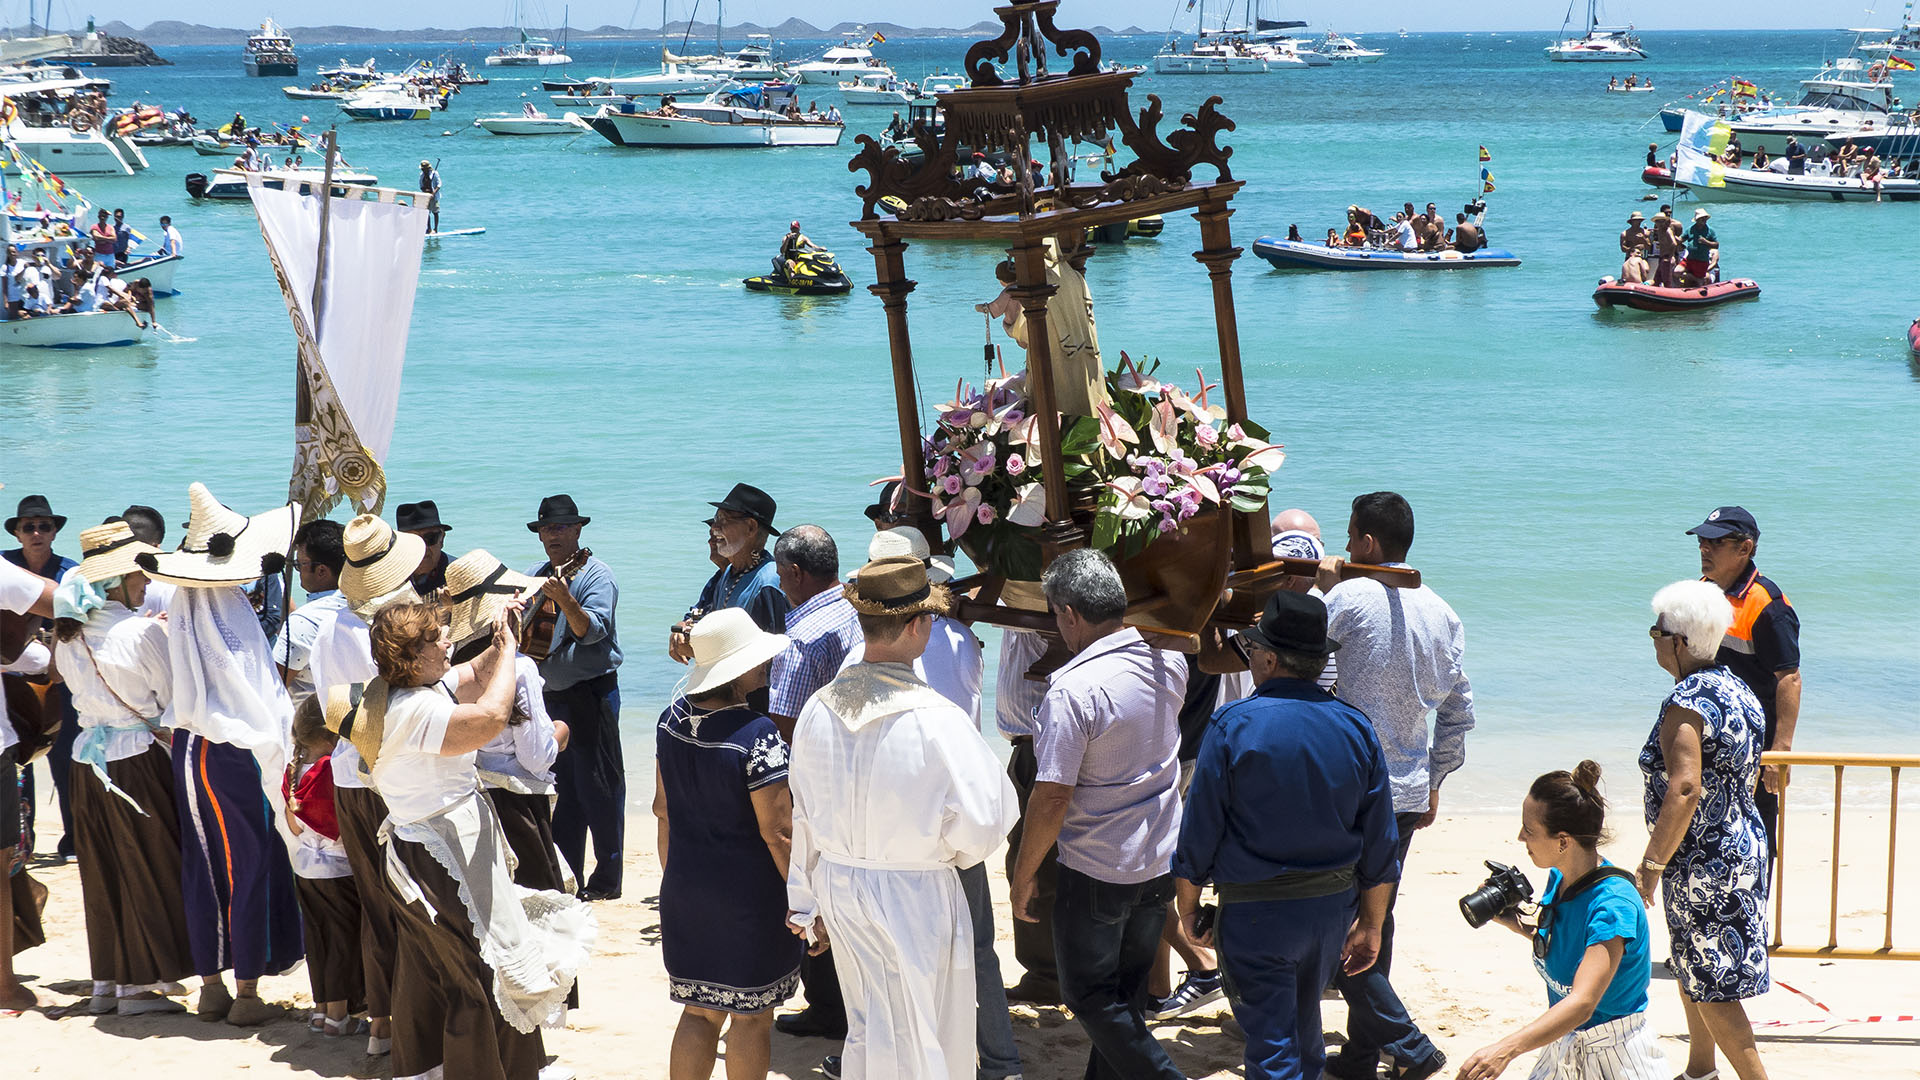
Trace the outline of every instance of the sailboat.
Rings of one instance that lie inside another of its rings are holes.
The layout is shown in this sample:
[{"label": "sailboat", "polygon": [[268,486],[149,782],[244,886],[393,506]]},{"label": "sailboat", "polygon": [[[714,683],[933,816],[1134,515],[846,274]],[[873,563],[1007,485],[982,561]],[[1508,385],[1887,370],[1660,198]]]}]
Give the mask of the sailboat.
[{"label": "sailboat", "polygon": [[[1598,0],[1587,0],[1586,34],[1576,38],[1563,38],[1545,48],[1547,59],[1557,62],[1629,62],[1646,60],[1649,56],[1641,47],[1633,27],[1603,27],[1599,25]],[[1575,0],[1571,0],[1561,33],[1565,35],[1571,22]]]},{"label": "sailboat", "polygon": [[1225,19],[1231,12],[1232,0],[1228,0],[1222,26],[1219,31],[1209,31],[1205,26],[1206,4],[1201,0],[1196,21],[1196,40],[1189,50],[1181,51],[1177,37],[1170,36],[1163,48],[1154,58],[1154,73],[1167,75],[1192,74],[1264,74],[1278,67],[1304,66],[1304,62],[1294,59],[1275,64],[1269,54],[1272,50],[1258,50],[1249,42],[1245,28],[1231,29],[1225,26]]},{"label": "sailboat", "polygon": [[[520,41],[501,48],[485,58],[485,66],[528,67],[562,66],[571,62],[571,58],[548,38],[529,36],[525,29],[523,9],[516,3],[516,24],[519,30]],[[563,16],[563,26],[568,20]]]}]

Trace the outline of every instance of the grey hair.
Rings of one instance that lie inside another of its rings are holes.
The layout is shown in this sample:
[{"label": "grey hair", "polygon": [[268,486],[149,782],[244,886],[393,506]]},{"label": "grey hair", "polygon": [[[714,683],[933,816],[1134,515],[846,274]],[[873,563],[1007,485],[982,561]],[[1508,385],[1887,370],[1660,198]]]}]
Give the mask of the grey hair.
[{"label": "grey hair", "polygon": [[1683,636],[1687,650],[1696,660],[1710,660],[1717,654],[1724,636],[1735,620],[1732,606],[1721,587],[1707,581],[1690,579],[1673,583],[1659,590],[1652,599],[1652,608],[1657,620],[1668,631]]},{"label": "grey hair", "polygon": [[787,529],[776,543],[773,554],[776,564],[791,565],[810,578],[836,580],[839,573],[837,546],[827,531],[816,525],[804,524]]},{"label": "grey hair", "polygon": [[1324,654],[1287,649],[1273,649],[1269,650],[1276,658],[1278,672],[1284,676],[1308,681],[1317,680],[1324,672],[1329,658]]},{"label": "grey hair", "polygon": [[1046,569],[1041,582],[1044,595],[1051,608],[1072,608],[1081,618],[1094,623],[1104,623],[1122,618],[1127,607],[1125,589],[1116,567],[1104,553],[1090,549],[1079,549],[1062,554]]}]

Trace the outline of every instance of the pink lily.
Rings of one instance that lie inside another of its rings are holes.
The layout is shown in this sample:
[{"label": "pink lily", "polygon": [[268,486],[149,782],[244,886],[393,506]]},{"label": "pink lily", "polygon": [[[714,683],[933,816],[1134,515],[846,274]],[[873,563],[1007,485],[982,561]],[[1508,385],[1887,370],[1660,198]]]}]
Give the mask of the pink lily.
[{"label": "pink lily", "polygon": [[981,493],[977,487],[967,487],[961,495],[948,503],[945,508],[944,515],[950,537],[956,540],[960,538],[975,521],[978,510],[981,504]]},{"label": "pink lily", "polygon": [[1169,401],[1163,399],[1155,405],[1151,413],[1150,432],[1154,446],[1162,455],[1174,455],[1178,450],[1179,419],[1173,404]]},{"label": "pink lily", "polygon": [[1138,445],[1139,436],[1128,422],[1117,415],[1107,403],[1101,402],[1096,405],[1099,424],[1099,437],[1102,446],[1113,459],[1124,461],[1128,454],[1127,444]]},{"label": "pink lily", "polygon": [[1161,383],[1144,375],[1124,350],[1121,354],[1121,365],[1123,370],[1116,378],[1116,385],[1123,390],[1129,390],[1144,394],[1152,394],[1160,389]]}]

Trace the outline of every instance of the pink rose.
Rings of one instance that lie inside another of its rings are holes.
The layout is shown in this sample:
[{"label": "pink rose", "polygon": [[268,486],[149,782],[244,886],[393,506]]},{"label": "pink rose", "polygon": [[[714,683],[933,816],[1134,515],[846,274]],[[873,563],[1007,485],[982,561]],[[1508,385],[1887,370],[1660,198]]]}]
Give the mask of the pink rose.
[{"label": "pink rose", "polygon": [[1026,470],[1026,464],[1023,457],[1017,453],[1011,453],[1005,463],[1005,469],[1010,476],[1019,476]]},{"label": "pink rose", "polygon": [[976,519],[979,525],[991,525],[996,519],[997,515],[994,507],[990,504],[983,503],[977,508]]},{"label": "pink rose", "polygon": [[964,485],[960,476],[949,473],[941,478],[942,490],[949,495],[958,495]]}]

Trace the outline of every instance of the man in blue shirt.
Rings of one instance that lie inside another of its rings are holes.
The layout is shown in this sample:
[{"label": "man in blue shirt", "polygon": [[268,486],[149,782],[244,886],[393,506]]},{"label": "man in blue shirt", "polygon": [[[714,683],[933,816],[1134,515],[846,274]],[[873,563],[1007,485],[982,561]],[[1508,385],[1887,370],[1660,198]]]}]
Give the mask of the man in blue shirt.
[{"label": "man in blue shirt", "polygon": [[[52,545],[68,518],[54,514],[45,495],[29,495],[21,499],[14,516],[5,521],[5,531],[19,541],[22,546],[0,555],[15,565],[56,583],[77,564],[76,560],[53,553]],[[63,717],[60,733],[47,755],[48,771],[54,781],[64,831],[56,847],[56,856],[63,862],[73,856],[71,807],[68,782],[68,768],[79,724],[65,683],[52,685],[46,696],[48,705],[57,705]],[[34,769],[23,769],[26,780],[21,793],[27,798],[26,831],[30,838],[34,823],[33,807],[38,805],[33,784]]]},{"label": "man in blue shirt", "polygon": [[[782,591],[775,561],[767,552],[768,541],[782,535],[772,524],[778,506],[766,492],[747,484],[736,484],[724,500],[708,503],[715,508],[714,517],[707,519],[709,556],[718,569],[706,583],[695,605],[669,632],[669,655],[679,663],[689,663],[692,657],[688,636],[692,623],[705,614],[731,607],[743,608],[762,631],[784,634],[790,603]],[[765,714],[769,703],[763,689],[750,698],[748,703]]]},{"label": "man in blue shirt", "polygon": [[[1247,1034],[1245,1065],[1247,1080],[1318,1078],[1325,1062],[1320,1013],[1322,995],[1337,970],[1360,972],[1375,962],[1393,883],[1399,878],[1393,797],[1384,753],[1367,717],[1314,684],[1335,646],[1327,637],[1326,605],[1316,596],[1283,591],[1272,596],[1259,623],[1243,634],[1257,688],[1252,696],[1221,708],[1203,739],[1173,860],[1177,908],[1188,935],[1216,939],[1235,1016]],[[1195,920],[1203,884],[1214,883],[1221,903],[1216,929],[1209,935],[1196,935]]]},{"label": "man in blue shirt", "polygon": [[[592,519],[579,513],[571,495],[545,497],[528,529],[538,534],[548,559],[528,572],[535,577],[550,577],[526,617],[537,628],[541,603],[557,609],[549,653],[539,666],[545,684],[544,703],[550,717],[569,726],[570,740],[554,763],[556,797],[552,826],[555,844],[582,885],[580,898],[590,901],[621,897],[626,783],[618,726],[620,701],[616,671],[622,659],[615,628],[617,586],[611,570],[599,560],[588,555],[569,581],[552,574],[579,554],[581,530]],[[587,833],[592,832],[595,866],[590,877],[585,868]]]}]

